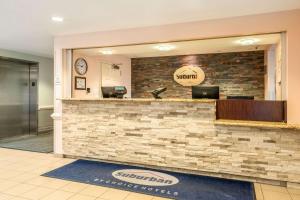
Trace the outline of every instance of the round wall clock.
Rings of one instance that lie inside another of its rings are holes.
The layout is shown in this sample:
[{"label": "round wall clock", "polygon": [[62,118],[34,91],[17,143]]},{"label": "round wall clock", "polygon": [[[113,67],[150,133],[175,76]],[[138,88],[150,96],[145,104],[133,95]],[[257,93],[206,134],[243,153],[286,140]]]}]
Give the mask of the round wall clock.
[{"label": "round wall clock", "polygon": [[83,58],[78,58],[75,62],[75,70],[79,75],[83,75],[86,74],[87,70],[88,70],[88,66],[86,60]]}]

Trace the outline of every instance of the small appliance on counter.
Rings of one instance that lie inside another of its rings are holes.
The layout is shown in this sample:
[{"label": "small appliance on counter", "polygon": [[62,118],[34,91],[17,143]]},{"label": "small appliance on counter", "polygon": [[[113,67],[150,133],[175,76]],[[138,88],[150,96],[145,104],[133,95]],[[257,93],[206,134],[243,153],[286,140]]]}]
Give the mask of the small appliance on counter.
[{"label": "small appliance on counter", "polygon": [[158,88],[152,91],[151,93],[155,99],[163,99],[158,95],[166,91],[168,89],[165,87],[160,87],[162,88]]},{"label": "small appliance on counter", "polygon": [[103,98],[117,98],[121,99],[123,98],[126,93],[127,95],[127,90],[125,86],[115,86],[113,87],[101,87],[103,96]]}]

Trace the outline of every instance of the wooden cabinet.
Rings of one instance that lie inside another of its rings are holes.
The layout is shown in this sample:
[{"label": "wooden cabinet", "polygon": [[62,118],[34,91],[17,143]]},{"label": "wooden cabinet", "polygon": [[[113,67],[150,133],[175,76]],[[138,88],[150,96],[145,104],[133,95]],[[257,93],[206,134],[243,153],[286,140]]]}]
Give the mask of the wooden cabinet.
[{"label": "wooden cabinet", "polygon": [[258,121],[282,122],[287,122],[286,115],[286,101],[279,101],[247,100],[217,100],[217,119],[241,120]]}]

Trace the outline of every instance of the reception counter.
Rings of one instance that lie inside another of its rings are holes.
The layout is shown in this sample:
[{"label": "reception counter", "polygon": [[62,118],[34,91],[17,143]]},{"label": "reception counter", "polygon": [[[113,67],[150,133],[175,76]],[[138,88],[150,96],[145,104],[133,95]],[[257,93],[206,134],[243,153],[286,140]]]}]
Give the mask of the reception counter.
[{"label": "reception counter", "polygon": [[161,100],[147,99],[62,99],[63,110],[62,121],[63,152],[66,156],[97,159],[112,162],[128,163],[191,173],[202,174],[231,178],[256,180],[279,181],[285,183],[300,183],[300,129],[296,126],[292,126],[281,123],[245,122],[226,120],[216,120],[216,100],[166,99]]}]

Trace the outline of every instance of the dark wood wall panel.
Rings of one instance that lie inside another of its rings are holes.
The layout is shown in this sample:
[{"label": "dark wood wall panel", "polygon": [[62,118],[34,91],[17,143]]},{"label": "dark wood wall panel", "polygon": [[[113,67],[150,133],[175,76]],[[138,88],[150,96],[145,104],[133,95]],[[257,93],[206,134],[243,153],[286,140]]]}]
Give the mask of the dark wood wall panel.
[{"label": "dark wood wall panel", "polygon": [[286,103],[283,101],[268,101],[248,100],[217,100],[217,119],[243,120],[258,121],[283,122],[286,121]]}]

